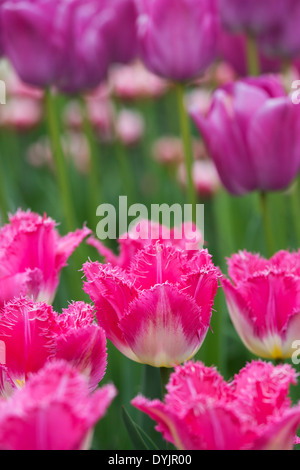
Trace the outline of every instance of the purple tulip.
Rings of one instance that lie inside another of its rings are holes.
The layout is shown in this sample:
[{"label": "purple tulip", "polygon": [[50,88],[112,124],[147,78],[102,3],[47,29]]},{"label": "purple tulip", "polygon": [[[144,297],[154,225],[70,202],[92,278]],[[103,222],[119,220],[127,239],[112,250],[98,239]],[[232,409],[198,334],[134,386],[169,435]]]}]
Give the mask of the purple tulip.
[{"label": "purple tulip", "polygon": [[[224,29],[223,28],[220,35],[219,50],[220,58],[231,65],[237,74],[244,77],[249,75],[247,52],[247,38],[245,34],[237,33],[237,34],[229,32]],[[259,69],[261,74],[272,73],[279,73],[281,69],[282,65],[280,60],[266,56],[260,47],[258,51],[259,55]]]},{"label": "purple tulip", "polygon": [[278,28],[270,32],[266,32],[260,39],[261,46],[267,55],[293,59],[299,57],[300,53],[300,37],[299,33],[300,15],[300,4],[299,0],[290,0],[289,4],[289,8],[286,15],[284,16],[280,25]]},{"label": "purple tulip", "polygon": [[238,81],[218,90],[214,93],[211,106],[206,116],[202,115],[198,112],[191,110],[191,114],[204,139],[206,146],[216,165],[221,180],[228,191],[233,194],[240,195],[254,190],[267,191],[273,191],[285,189],[292,181],[299,171],[300,163],[300,107],[292,102],[291,97],[287,96],[281,83],[277,76],[262,76]]},{"label": "purple tulip", "polygon": [[5,52],[21,79],[26,83],[43,88],[53,86],[66,93],[75,93],[97,87],[102,80],[106,78],[108,67],[111,62],[131,60],[136,51],[135,6],[132,0],[78,0],[8,0],[3,7],[3,29]]},{"label": "purple tulip", "polygon": [[137,10],[135,0],[106,0],[106,17],[109,18],[106,23],[105,32],[106,40],[108,44],[110,57],[110,62],[123,63],[129,63],[138,56],[137,33]]},{"label": "purple tulip", "polygon": [[2,18],[1,14],[2,8],[3,5],[5,0],[0,0],[0,56],[1,58],[4,54],[3,40],[2,25]]},{"label": "purple tulip", "polygon": [[138,9],[138,36],[140,55],[147,68],[155,74],[174,81],[182,81],[191,79],[203,72],[216,59],[219,24],[219,18],[215,0],[136,0]]},{"label": "purple tulip", "polygon": [[256,35],[263,33],[277,27],[281,22],[283,17],[289,10],[290,0],[219,0],[220,6],[220,12],[222,21],[225,27],[232,31],[245,32]]}]

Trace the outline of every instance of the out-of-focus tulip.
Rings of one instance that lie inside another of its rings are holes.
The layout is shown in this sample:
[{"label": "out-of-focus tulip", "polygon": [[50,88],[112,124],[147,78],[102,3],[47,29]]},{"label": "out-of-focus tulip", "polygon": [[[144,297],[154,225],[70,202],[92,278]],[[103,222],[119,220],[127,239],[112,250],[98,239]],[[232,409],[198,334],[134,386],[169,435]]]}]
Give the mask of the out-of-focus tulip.
[{"label": "out-of-focus tulip", "polygon": [[112,385],[105,385],[91,394],[88,385],[87,378],[68,363],[61,360],[48,364],[37,373],[32,375],[23,389],[17,391],[8,400],[0,401],[0,450],[82,450],[90,448],[94,428],[96,424],[105,414],[110,404],[116,395],[116,388]]},{"label": "out-of-focus tulip", "polygon": [[289,365],[275,365],[259,361],[253,361],[245,366],[230,382],[226,382],[214,367],[205,367],[203,363],[190,361],[181,366],[177,366],[168,383],[164,403],[156,399],[151,401],[141,396],[134,397],[132,404],[157,422],[156,430],[163,434],[164,438],[180,450],[292,450],[294,446],[295,436],[300,423],[300,404],[293,406],[289,397],[289,385],[296,385],[296,371]]},{"label": "out-of-focus tulip", "polygon": [[59,314],[55,312],[50,305],[42,302],[34,302],[30,299],[25,297],[19,297],[14,300],[5,304],[0,315],[0,341],[4,348],[4,356],[0,361],[0,396],[6,397],[11,395],[17,389],[24,386],[31,374],[41,369],[46,363],[55,359],[62,359],[67,361],[88,377],[88,383],[91,390],[95,389],[104,376],[107,364],[106,341],[105,331],[94,322],[94,311],[91,305],[79,301],[71,304]]},{"label": "out-of-focus tulip", "polygon": [[53,85],[63,92],[74,93],[95,87],[105,78],[109,62],[109,56],[107,44],[104,33],[104,29],[107,19],[104,1],[86,0],[57,1],[47,0],[38,1],[8,0],[2,8],[2,22],[5,53],[10,60],[19,76],[26,83],[43,88]]},{"label": "out-of-focus tulip", "polygon": [[[221,59],[231,65],[237,74],[243,77],[250,75],[249,71],[247,47],[247,41],[246,36],[242,33],[232,33],[222,29],[220,34],[219,49],[219,54]],[[281,61],[277,60],[273,57],[269,57],[265,52],[264,54],[262,48],[258,42],[257,45],[259,69],[260,74],[277,73],[281,71],[282,65]]]},{"label": "out-of-focus tulip", "polygon": [[204,72],[209,65],[216,59],[219,25],[219,16],[215,0],[137,0],[138,12],[138,38],[141,58],[149,70],[158,75],[174,81],[182,81],[189,80]]},{"label": "out-of-focus tulip", "polygon": [[281,22],[283,17],[285,17],[290,8],[291,0],[276,0],[276,3],[272,0],[256,1],[258,0],[219,0],[221,18],[226,28],[233,31],[246,32],[257,35],[276,28]]},{"label": "out-of-focus tulip", "polygon": [[[202,198],[208,198],[214,195],[218,190],[221,186],[220,180],[214,163],[211,159],[202,159],[194,162],[193,169],[193,181],[198,195]],[[186,173],[184,165],[180,165],[178,172],[178,178],[181,185],[186,189]]]},{"label": "out-of-focus tulip", "polygon": [[[184,149],[182,139],[176,136],[171,135],[167,135],[159,138],[153,143],[152,150],[152,155],[154,159],[158,162],[163,165],[172,166],[177,166],[184,161]],[[193,150],[195,161],[204,157],[205,151],[204,147],[200,139],[196,138],[192,141],[193,146]],[[200,104],[205,106],[205,102]]]},{"label": "out-of-focus tulip", "polygon": [[135,0],[104,0],[105,10],[105,19],[104,34],[106,43],[109,50],[109,63],[120,63],[125,64],[130,62],[137,58],[138,54],[137,31],[136,23],[137,19],[137,10]]},{"label": "out-of-focus tulip", "polygon": [[115,119],[116,121],[115,125],[117,138],[126,146],[130,146],[135,144],[141,140],[144,134],[145,129],[145,125],[143,117],[139,112],[132,110],[123,108],[125,109],[120,110]]},{"label": "out-of-focus tulip", "polygon": [[300,336],[300,270],[299,266],[300,252],[291,253],[286,251],[280,251],[268,260],[258,255],[245,252],[233,255],[228,261],[228,272],[232,282],[225,278],[222,279],[222,284],[225,294],[230,316],[235,327],[241,339],[249,350],[260,357],[276,359],[291,358],[295,348],[294,341],[299,340]]},{"label": "out-of-focus tulip", "polygon": [[278,57],[282,59],[294,59],[299,58],[300,52],[299,24],[300,20],[300,4],[298,0],[291,0],[286,4],[290,6],[287,9],[287,14],[282,19],[280,26],[274,30],[265,32],[260,39],[260,43],[262,48],[267,55]]},{"label": "out-of-focus tulip", "polygon": [[164,94],[168,88],[168,82],[150,72],[140,61],[136,61],[132,64],[119,66],[121,65],[111,67],[109,74],[109,84],[111,88],[112,94],[123,100],[141,100],[147,98],[155,98]]},{"label": "out-of-focus tulip", "polygon": [[61,237],[55,227],[56,223],[51,218],[28,211],[18,210],[15,214],[10,216],[9,223],[2,227],[0,231],[0,308],[9,300],[20,295],[29,295],[38,300],[43,300],[51,303],[53,299],[58,285],[60,272],[75,249],[91,231],[85,227]]},{"label": "out-of-focus tulip", "polygon": [[0,126],[18,131],[26,131],[33,128],[37,126],[41,123],[43,114],[42,109],[41,103],[39,101],[28,98],[11,98],[7,100],[7,101],[5,106],[1,109],[0,122]]},{"label": "out-of-focus tulip", "polygon": [[254,190],[267,191],[273,191],[285,189],[290,185],[297,174],[300,166],[300,107],[292,103],[291,97],[287,96],[279,77],[273,76],[263,76],[256,78],[250,78],[238,81],[219,89],[214,93],[210,109],[206,116],[198,112],[190,109],[191,114],[205,142],[208,151],[214,161],[221,180],[227,190],[233,194],[240,195]]},{"label": "out-of-focus tulip", "polygon": [[168,246],[158,243],[149,245],[138,252],[132,259],[130,266],[126,271],[120,268],[95,262],[84,263],[83,270],[87,280],[84,284],[84,290],[91,298],[95,305],[97,320],[106,332],[107,337],[124,355],[137,362],[157,367],[172,367],[194,356],[201,346],[209,327],[214,299],[218,285],[218,271],[212,262],[207,250],[199,250],[190,258],[186,252],[174,246]]}]

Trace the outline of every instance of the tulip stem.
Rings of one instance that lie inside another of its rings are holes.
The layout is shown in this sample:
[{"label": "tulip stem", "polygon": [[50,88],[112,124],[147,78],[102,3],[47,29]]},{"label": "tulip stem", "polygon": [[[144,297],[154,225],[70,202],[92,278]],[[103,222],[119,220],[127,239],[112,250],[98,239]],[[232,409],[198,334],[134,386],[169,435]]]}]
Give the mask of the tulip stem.
[{"label": "tulip stem", "polygon": [[126,149],[117,132],[116,119],[117,121],[117,114],[119,110],[119,104],[116,96],[114,96],[113,99],[115,107],[115,111],[116,115],[115,114],[114,131],[114,137],[116,157],[118,161],[120,175],[123,186],[123,190],[124,190],[129,200],[129,204],[134,202],[134,192],[135,184],[132,171],[129,164],[129,159],[128,161],[129,156],[126,151]]},{"label": "tulip stem", "polygon": [[249,75],[254,76],[259,76],[260,72],[260,68],[259,57],[256,39],[251,35],[247,35],[247,47],[248,67],[248,71]]},{"label": "tulip stem", "polygon": [[261,192],[260,195],[261,210],[262,214],[264,229],[266,244],[267,249],[267,253],[269,257],[273,255],[275,252],[275,245],[274,241],[273,234],[270,217],[269,214],[267,200],[267,196],[265,192]]},{"label": "tulip stem", "polygon": [[300,186],[300,180],[296,181],[294,187],[291,188],[290,193],[291,200],[292,206],[294,223],[297,239],[297,245],[300,246],[300,193],[299,195],[300,191],[299,192]]},{"label": "tulip stem", "polygon": [[162,400],[166,392],[166,385],[168,384],[170,376],[170,371],[171,373],[172,369],[164,367],[160,367],[161,386],[161,388]]},{"label": "tulip stem", "polygon": [[99,155],[98,148],[95,143],[95,134],[88,114],[86,102],[84,98],[80,97],[81,106],[83,119],[83,125],[84,131],[89,147],[90,160],[89,179],[89,210],[91,221],[92,228],[96,222],[96,210],[100,202],[97,198],[99,197],[102,201],[101,184],[99,180],[99,164],[100,160]]},{"label": "tulip stem", "polygon": [[0,217],[0,225],[3,223],[7,222],[8,211],[8,207],[6,195],[5,186],[3,181],[3,177],[5,174],[5,173],[1,167],[0,172],[0,205],[2,214],[2,217]]},{"label": "tulip stem", "polygon": [[[194,158],[193,153],[191,133],[188,116],[185,105],[184,94],[184,85],[180,83],[176,83],[176,88],[177,102],[180,121],[181,133],[182,138],[184,147],[185,161],[185,165],[187,181],[188,201],[192,206],[195,210],[197,200],[195,187],[194,185],[192,172],[193,170],[193,162]],[[193,213],[193,220],[195,216],[195,213]]]},{"label": "tulip stem", "polygon": [[68,176],[68,171],[64,153],[62,145],[60,132],[56,110],[56,101],[54,96],[50,90],[46,88],[45,95],[46,116],[51,147],[56,171],[56,175],[62,201],[64,214],[66,222],[66,226],[69,231],[73,231],[76,226],[76,220],[73,208],[72,196],[71,192],[70,183]]}]

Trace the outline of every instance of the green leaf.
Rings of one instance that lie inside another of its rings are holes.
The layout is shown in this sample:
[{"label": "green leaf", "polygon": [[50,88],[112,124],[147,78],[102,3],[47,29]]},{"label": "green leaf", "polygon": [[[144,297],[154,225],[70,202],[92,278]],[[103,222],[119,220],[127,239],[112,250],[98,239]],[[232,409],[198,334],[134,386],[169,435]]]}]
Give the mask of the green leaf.
[{"label": "green leaf", "polygon": [[122,406],[122,414],[125,426],[127,430],[135,450],[158,450],[158,448],[152,440],[133,420],[129,414],[126,410],[124,406]]}]

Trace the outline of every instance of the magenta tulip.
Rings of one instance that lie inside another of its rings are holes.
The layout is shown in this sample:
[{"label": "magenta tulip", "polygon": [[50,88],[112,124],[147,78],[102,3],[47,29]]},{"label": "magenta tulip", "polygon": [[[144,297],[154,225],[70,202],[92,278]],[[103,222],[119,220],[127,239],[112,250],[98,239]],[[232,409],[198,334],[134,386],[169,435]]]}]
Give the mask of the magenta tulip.
[{"label": "magenta tulip", "polygon": [[191,110],[191,114],[204,139],[208,150],[214,161],[223,184],[230,193],[237,195],[241,195],[254,190],[267,191],[283,190],[289,186],[299,171],[300,163],[300,107],[292,103],[291,97],[287,96],[281,81],[275,76],[262,76],[258,78],[250,78],[238,81],[215,91],[211,106],[206,116],[195,110]]},{"label": "magenta tulip", "polygon": [[[247,38],[245,34],[239,33],[232,33],[227,31],[223,28],[220,34],[219,49],[220,58],[232,66],[236,73],[243,77],[250,75],[247,53]],[[281,70],[282,64],[280,60],[270,57],[264,53],[261,46],[259,46],[258,50],[259,70],[261,74],[274,73],[279,73]]]},{"label": "magenta tulip", "polygon": [[293,405],[288,395],[290,385],[296,385],[297,372],[288,364],[274,366],[271,362],[253,361],[240,370],[230,382],[226,382],[216,369],[212,367],[205,367],[203,363],[190,361],[181,366],[177,366],[171,375],[167,388],[167,392],[163,402],[157,399],[149,400],[142,396],[135,397],[132,401],[133,406],[150,416],[157,423],[156,430],[162,433],[166,441],[170,442],[180,450],[293,450],[296,432],[300,422],[300,404]]},{"label": "magenta tulip", "polygon": [[91,305],[79,301],[73,303],[59,314],[54,311],[51,306],[43,302],[35,302],[25,297],[18,297],[5,305],[0,314],[0,343],[2,347],[2,354],[0,354],[0,397],[7,397],[14,393],[16,389],[24,387],[30,375],[39,371],[47,363],[56,359],[65,360],[86,376],[90,390],[94,390],[103,377],[107,366],[106,337],[103,329],[94,322],[94,311]]},{"label": "magenta tulip", "polygon": [[[106,76],[109,64],[118,59],[127,60],[129,52],[134,54],[133,39],[124,38],[119,32],[122,23],[127,19],[127,10],[116,5],[114,10],[107,4],[106,0],[71,0],[67,2],[60,0],[34,0],[30,1],[20,0],[8,0],[2,8],[3,37],[5,53],[24,82],[44,88],[52,85],[65,93],[75,93],[96,87]],[[123,39],[116,42],[114,36],[116,30]],[[131,34],[126,30],[127,37],[134,36],[133,26],[130,27]]]},{"label": "magenta tulip", "polygon": [[190,258],[185,250],[158,242],[149,245],[140,250],[133,256],[128,270],[107,264],[101,264],[97,262],[86,262],[82,268],[86,277],[84,289],[94,303],[98,322],[104,329],[107,337],[124,355],[137,362],[157,367],[172,367],[194,356],[201,346],[209,327],[214,299],[218,286],[219,271],[213,264],[207,250],[199,250]]},{"label": "magenta tulip", "polygon": [[255,0],[220,0],[220,12],[222,20],[226,28],[233,31],[242,31],[257,35],[265,32],[277,27],[281,22],[284,15],[289,11],[290,5],[292,0],[265,0],[261,1]]},{"label": "magenta tulip", "polygon": [[222,283],[225,294],[229,313],[234,326],[245,346],[253,353],[260,357],[268,359],[284,359],[291,358],[296,351],[295,347],[300,337],[300,271],[299,267],[300,251],[293,253],[281,250],[268,260],[258,255],[244,251],[234,255],[228,261],[228,273],[231,279],[223,278]]},{"label": "magenta tulip", "polygon": [[138,8],[138,38],[141,57],[148,69],[160,76],[176,81],[183,81],[191,79],[203,72],[216,59],[219,23],[218,13],[215,0],[136,0]]},{"label": "magenta tulip", "polygon": [[[135,0],[105,0],[106,2],[105,6],[106,24],[104,28],[105,39],[109,50],[109,59],[110,63],[121,63],[125,64],[130,62],[138,56],[137,35],[137,10]],[[100,56],[98,60],[101,60]]]},{"label": "magenta tulip", "polygon": [[40,300],[51,303],[54,299],[59,282],[60,274],[68,259],[78,246],[91,232],[86,226],[61,237],[56,228],[56,222],[45,214],[41,216],[34,212],[18,210],[14,215],[10,215],[8,224],[4,225],[0,231],[0,311],[5,303],[21,295],[31,296],[35,300]]},{"label": "magenta tulip", "polygon": [[24,388],[15,392],[9,399],[0,401],[0,450],[84,450],[90,448],[94,428],[97,423],[104,415],[117,393],[116,388],[111,384],[106,385],[91,393],[88,386],[87,378],[68,363],[61,360],[47,364],[37,373],[32,375]]},{"label": "magenta tulip", "polygon": [[260,40],[261,45],[266,54],[279,57],[293,59],[298,58],[300,54],[300,38],[299,33],[300,11],[300,4],[298,0],[291,0],[288,2],[289,8],[279,27],[269,32],[265,32]]}]

